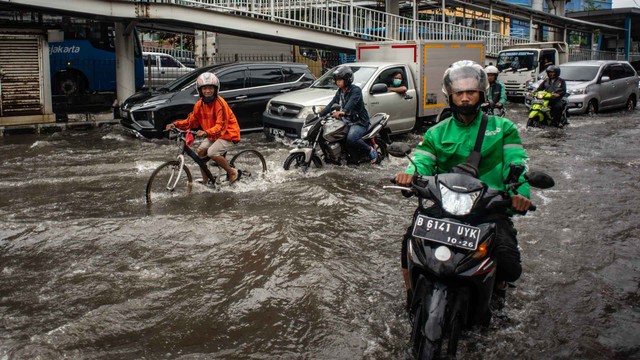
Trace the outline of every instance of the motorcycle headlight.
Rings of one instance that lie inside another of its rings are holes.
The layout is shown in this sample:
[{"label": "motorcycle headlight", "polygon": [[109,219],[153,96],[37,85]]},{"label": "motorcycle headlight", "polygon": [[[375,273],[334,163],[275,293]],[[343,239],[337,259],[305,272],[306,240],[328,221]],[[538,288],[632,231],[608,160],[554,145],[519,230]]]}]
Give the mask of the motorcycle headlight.
[{"label": "motorcycle headlight", "polygon": [[449,213],[455,215],[465,215],[469,214],[476,200],[480,196],[480,191],[478,191],[467,193],[460,193],[452,190],[441,184],[439,184],[440,192],[441,192],[443,209]]},{"label": "motorcycle headlight", "polygon": [[309,125],[304,125],[301,130],[301,139],[306,139],[308,135],[310,130],[313,126],[313,124],[307,124]]},{"label": "motorcycle headlight", "polygon": [[578,88],[574,89],[571,89],[567,91],[570,94],[576,95],[585,94],[586,90],[586,88]]},{"label": "motorcycle headlight", "polygon": [[[314,114],[313,110],[313,106],[309,106],[307,107],[303,107],[300,111],[297,116],[298,119],[306,119],[309,114]],[[319,111],[321,110],[318,110],[324,107],[321,105],[316,105],[316,110]]]}]

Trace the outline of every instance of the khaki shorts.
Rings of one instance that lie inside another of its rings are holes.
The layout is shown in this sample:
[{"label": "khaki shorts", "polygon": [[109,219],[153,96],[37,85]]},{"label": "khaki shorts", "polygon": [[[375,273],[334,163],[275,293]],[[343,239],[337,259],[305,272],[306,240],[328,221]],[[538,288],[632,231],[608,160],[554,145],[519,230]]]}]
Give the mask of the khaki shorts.
[{"label": "khaki shorts", "polygon": [[207,156],[211,157],[216,156],[223,156],[234,144],[232,141],[221,139],[214,141],[208,140],[210,139],[205,139],[198,147],[198,149],[207,150]]}]

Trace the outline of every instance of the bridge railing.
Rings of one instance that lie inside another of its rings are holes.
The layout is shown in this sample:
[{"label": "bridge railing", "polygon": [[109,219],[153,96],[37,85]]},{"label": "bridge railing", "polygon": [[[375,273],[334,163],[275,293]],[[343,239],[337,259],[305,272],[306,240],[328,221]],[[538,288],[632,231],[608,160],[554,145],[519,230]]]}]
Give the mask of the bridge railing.
[{"label": "bridge railing", "polygon": [[[278,23],[340,34],[368,41],[405,40],[421,39],[426,40],[469,40],[484,41],[487,55],[497,55],[503,46],[529,41],[528,39],[513,37],[461,25],[431,21],[417,20],[355,5],[348,1],[326,0],[144,0],[159,3],[168,3],[205,9],[267,20]],[[414,25],[416,30],[414,35]]]},{"label": "bridge railing", "polygon": [[624,52],[603,51],[595,50],[580,48],[569,48],[569,61],[594,60],[625,60]]}]

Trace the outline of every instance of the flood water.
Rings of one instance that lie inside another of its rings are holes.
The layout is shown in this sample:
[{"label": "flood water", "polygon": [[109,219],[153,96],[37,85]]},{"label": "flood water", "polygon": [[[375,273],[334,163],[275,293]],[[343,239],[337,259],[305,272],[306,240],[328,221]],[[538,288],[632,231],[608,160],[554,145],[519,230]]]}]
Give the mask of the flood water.
[{"label": "flood water", "polygon": [[[238,149],[255,148],[264,153],[270,170],[263,179],[215,190],[197,184],[189,195],[157,202],[149,209],[143,196],[146,182],[155,167],[175,156],[175,144],[168,141],[141,141],[124,134],[118,125],[85,131],[13,135],[0,137],[0,359],[406,359],[410,327],[404,308],[404,287],[399,268],[400,241],[417,201],[381,188],[407,161],[393,158],[379,166],[329,167],[304,173],[281,170],[290,146],[265,140],[261,133],[245,135]],[[640,111],[607,113],[589,117],[572,117],[566,130],[523,129],[526,115],[523,105],[514,105],[508,115],[519,127],[532,169],[546,171],[557,181],[553,189],[532,192],[538,210],[516,220],[525,271],[516,288],[507,295],[507,311],[487,329],[464,332],[459,359],[640,359],[640,190]],[[397,138],[415,145],[421,136],[414,134]]]}]

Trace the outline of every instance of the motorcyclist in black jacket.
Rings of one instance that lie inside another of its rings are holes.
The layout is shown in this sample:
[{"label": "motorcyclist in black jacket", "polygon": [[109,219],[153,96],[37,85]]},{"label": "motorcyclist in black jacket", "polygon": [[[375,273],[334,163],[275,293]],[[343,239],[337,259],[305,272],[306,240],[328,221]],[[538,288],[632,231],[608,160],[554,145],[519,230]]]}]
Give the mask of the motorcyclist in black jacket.
[{"label": "motorcyclist in black jacket", "polygon": [[367,154],[371,160],[371,164],[375,164],[377,160],[377,151],[366,143],[362,138],[367,131],[370,125],[369,116],[363,101],[362,90],[357,86],[353,84],[353,71],[349,66],[343,65],[334,70],[332,75],[338,89],[333,99],[324,108],[319,115],[324,116],[330,113],[334,104],[340,104],[340,110],[333,113],[332,116],[337,119],[341,117],[349,127],[346,143],[347,149],[356,159]]},{"label": "motorcyclist in black jacket", "polygon": [[549,102],[549,106],[551,109],[552,123],[554,126],[563,127],[564,125],[561,120],[565,104],[564,99],[567,93],[566,83],[560,76],[561,71],[559,66],[555,65],[551,65],[546,69],[547,79],[540,84],[536,90],[537,91],[545,91],[553,94]]}]

